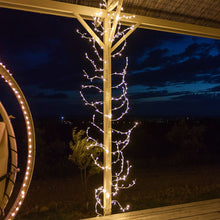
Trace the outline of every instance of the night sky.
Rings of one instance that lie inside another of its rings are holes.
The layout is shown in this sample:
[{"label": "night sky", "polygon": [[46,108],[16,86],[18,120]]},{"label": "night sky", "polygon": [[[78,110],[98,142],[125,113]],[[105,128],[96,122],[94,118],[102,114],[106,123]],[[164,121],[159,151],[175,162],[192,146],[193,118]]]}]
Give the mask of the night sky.
[{"label": "night sky", "polygon": [[[129,63],[127,79],[128,85],[128,93],[130,100],[130,115],[143,116],[158,116],[162,115],[169,116],[181,115],[188,116],[220,116],[220,41],[216,40],[173,34],[169,33],[138,29],[127,39],[127,47],[123,54],[124,58],[128,55]],[[22,89],[29,103],[34,117],[47,116],[74,116],[87,115],[90,110],[84,106],[79,93],[81,85],[85,82],[82,71],[87,64],[84,55],[87,50],[92,56],[91,44],[84,40],[76,33],[76,29],[84,30],[78,21],[74,19],[31,13],[0,8],[0,22],[1,26],[0,39],[0,60],[12,72],[14,77]],[[5,99],[8,89],[1,83],[0,99],[6,107],[12,99]]]}]

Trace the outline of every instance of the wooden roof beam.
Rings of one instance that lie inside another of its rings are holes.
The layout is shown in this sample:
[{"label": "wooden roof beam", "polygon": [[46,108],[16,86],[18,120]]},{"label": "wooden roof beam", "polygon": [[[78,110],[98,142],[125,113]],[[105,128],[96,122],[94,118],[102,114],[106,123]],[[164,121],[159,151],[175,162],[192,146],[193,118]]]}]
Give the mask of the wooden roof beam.
[{"label": "wooden roof beam", "polygon": [[[83,19],[87,19],[92,20],[91,16],[94,16],[101,11],[99,8],[90,7],[73,4],[48,0],[0,0],[0,7],[8,8],[27,11],[60,16],[75,18],[75,14],[80,14]],[[129,26],[133,25],[137,23],[141,23],[140,28],[150,29],[159,31],[163,31],[181,34],[191,35],[195,36],[211,38],[220,40],[220,28],[213,28],[180,22],[176,22],[162,19],[152,18],[153,17],[137,16],[133,18],[129,19],[124,19],[122,15],[131,16],[131,14],[121,13],[121,20],[123,24]],[[102,17],[101,13],[98,16]]]},{"label": "wooden roof beam", "polygon": [[[149,29],[153,30],[169,32],[173,33],[189,35],[201,37],[211,38],[220,40],[220,28],[215,28],[197,25],[187,23],[171,21],[170,20],[160,19],[149,17],[136,15],[134,18],[127,20],[128,19],[122,17],[120,21],[125,24],[130,25],[132,25],[127,22],[141,23],[142,24],[138,27],[140,28]],[[131,16],[131,14],[121,13],[121,16]]]},{"label": "wooden roof beam", "polygon": [[113,10],[118,6],[119,2],[119,0],[109,0],[107,5],[108,7],[108,12],[112,11]]},{"label": "wooden roof beam", "polygon": [[66,17],[75,18],[75,14],[79,14],[85,19],[87,19],[92,20],[91,15],[94,16],[101,11],[99,10],[101,9],[97,8],[84,6],[62,2],[55,1],[51,0],[0,0],[0,7],[12,9],[21,10],[30,12],[34,12],[43,14],[47,14]]}]

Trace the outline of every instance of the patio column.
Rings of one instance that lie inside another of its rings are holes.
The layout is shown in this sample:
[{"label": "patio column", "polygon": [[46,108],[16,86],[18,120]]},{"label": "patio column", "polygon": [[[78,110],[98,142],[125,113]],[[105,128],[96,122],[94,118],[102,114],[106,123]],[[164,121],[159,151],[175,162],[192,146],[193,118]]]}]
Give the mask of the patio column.
[{"label": "patio column", "polygon": [[112,210],[112,65],[112,60],[111,55],[132,32],[138,27],[139,27],[140,23],[134,24],[130,30],[124,35],[113,45],[112,44],[115,34],[120,17],[123,0],[109,0],[106,9],[103,13],[102,17],[103,31],[103,39],[102,41],[79,14],[75,13],[73,14],[84,27],[88,32],[96,41],[103,50],[103,132],[104,130],[103,139],[103,147],[104,145],[103,160],[104,171],[103,178],[103,204],[104,208],[103,215],[110,215]]},{"label": "patio column", "polygon": [[111,170],[112,164],[112,94],[111,89],[112,85],[111,80],[111,43],[110,39],[111,27],[111,21],[110,17],[106,12],[106,16],[104,20],[104,39],[103,58],[104,56],[103,63],[103,67],[104,71],[103,76],[103,88],[104,92],[103,103],[103,107],[104,137],[104,173],[103,177],[104,187],[104,199],[103,197],[104,203],[104,215],[110,215],[111,213],[111,209],[112,175],[112,168]]}]

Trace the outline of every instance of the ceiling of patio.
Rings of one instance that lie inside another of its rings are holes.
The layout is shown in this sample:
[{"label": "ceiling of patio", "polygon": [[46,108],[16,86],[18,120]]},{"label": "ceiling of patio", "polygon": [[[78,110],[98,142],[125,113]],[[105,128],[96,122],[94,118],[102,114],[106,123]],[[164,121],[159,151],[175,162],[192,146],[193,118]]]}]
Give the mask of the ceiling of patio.
[{"label": "ceiling of patio", "polygon": [[[220,28],[220,0],[171,0],[173,1],[167,0],[124,0],[123,3],[124,12],[132,14],[139,15],[156,18],[179,22],[215,28]],[[99,7],[100,0],[56,0],[54,1],[64,2],[81,5],[95,7]]]}]

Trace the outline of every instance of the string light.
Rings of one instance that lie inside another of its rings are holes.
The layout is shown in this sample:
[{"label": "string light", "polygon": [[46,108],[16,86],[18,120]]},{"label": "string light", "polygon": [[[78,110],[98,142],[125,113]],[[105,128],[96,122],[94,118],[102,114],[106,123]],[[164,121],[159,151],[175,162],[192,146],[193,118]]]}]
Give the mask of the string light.
[{"label": "string light", "polygon": [[[103,196],[105,193],[107,198],[116,196],[120,189],[126,189],[132,187],[135,183],[134,179],[130,184],[126,185],[124,184],[130,172],[131,166],[128,160],[125,162],[123,151],[129,143],[131,133],[138,123],[135,123],[128,131],[120,131],[114,128],[112,130],[112,136],[117,140],[112,140],[112,168],[114,172],[112,176],[112,196],[101,186],[95,190],[95,200],[96,198],[95,211],[99,217],[102,213],[99,211],[105,208],[103,204]],[[81,37],[92,43],[97,62],[92,60],[86,52],[85,55],[86,59],[90,62],[94,69],[94,74],[89,74],[84,70],[84,77],[90,82],[86,85],[83,85],[80,94],[86,106],[87,105],[93,107],[94,111],[90,127],[87,128],[86,133],[88,141],[92,140],[93,144],[89,147],[97,147],[101,148],[103,152],[110,153],[105,149],[104,145],[90,134],[91,129],[94,128],[102,134],[104,134],[103,125],[100,126],[96,118],[102,116],[103,116],[103,101],[99,100],[95,101],[91,101],[84,96],[85,90],[93,89],[103,96],[103,89],[96,85],[91,83],[95,80],[99,80],[99,85],[104,82],[103,71],[103,66],[104,62],[103,58],[100,54],[99,50],[102,51],[103,47],[97,48],[97,44],[95,39],[77,30]],[[112,107],[112,115],[104,115],[104,117],[109,117],[113,121],[120,121],[124,115],[128,113],[129,107],[129,101],[127,97],[127,84],[125,80],[128,64],[128,59],[126,56],[125,68],[120,72],[116,72],[112,73],[112,78],[116,77],[120,77],[120,82],[118,82],[114,85],[112,85],[112,89],[115,90],[117,95],[112,96],[112,103],[118,106]],[[93,18],[93,29],[101,39],[106,32],[103,26],[103,20],[100,16],[101,10]],[[113,44],[130,30],[134,28],[134,26],[122,29],[122,26],[120,22],[121,16],[116,17],[119,22],[114,35],[109,41]],[[91,156],[97,166],[103,170],[107,169],[111,169],[111,167],[104,167],[100,158],[91,154]],[[122,45],[111,57],[121,56],[127,44],[126,40]],[[130,206],[128,204],[124,209],[118,200],[112,200],[112,205],[118,205],[121,211],[124,212],[128,210]],[[111,27],[116,16],[114,11],[113,13],[106,15],[111,17]],[[100,5],[100,9],[103,8],[107,10],[107,3],[105,0]],[[134,17],[130,16],[127,19]]]},{"label": "string light", "polygon": [[15,201],[10,210],[5,218],[5,219],[9,220],[14,219],[22,204],[27,193],[31,180],[34,166],[35,154],[35,138],[34,127],[32,118],[30,110],[26,100],[20,88],[12,76],[12,75],[5,67],[1,62],[0,65],[0,74],[2,79],[9,85],[11,89],[14,93],[20,105],[24,118],[26,124],[27,136],[27,142],[28,146],[27,157],[28,158],[26,168],[22,185]]}]

